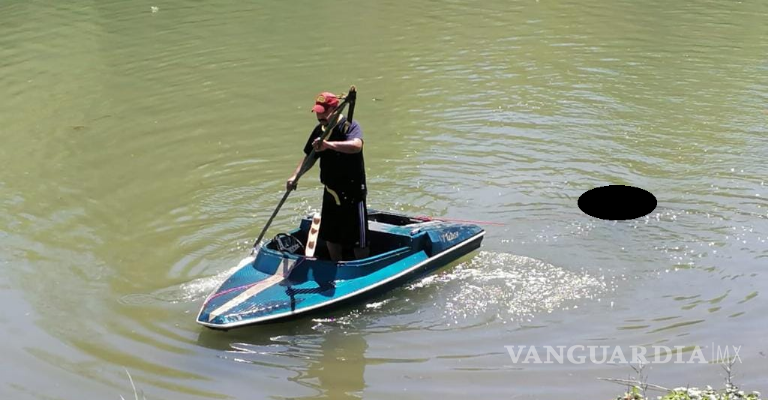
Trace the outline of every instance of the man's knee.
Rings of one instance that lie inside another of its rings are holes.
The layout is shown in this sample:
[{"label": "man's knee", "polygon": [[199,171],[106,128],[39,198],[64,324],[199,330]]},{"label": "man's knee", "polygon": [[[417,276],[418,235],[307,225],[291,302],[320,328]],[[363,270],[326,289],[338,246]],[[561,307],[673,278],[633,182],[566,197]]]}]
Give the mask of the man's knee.
[{"label": "man's knee", "polygon": [[365,246],[367,247],[356,247],[354,248],[355,258],[357,259],[361,259],[366,258],[369,256],[370,252],[369,247]]},{"label": "man's knee", "polygon": [[331,260],[336,261],[342,261],[343,251],[343,249],[341,245],[336,243],[330,242],[326,242],[329,253]]}]

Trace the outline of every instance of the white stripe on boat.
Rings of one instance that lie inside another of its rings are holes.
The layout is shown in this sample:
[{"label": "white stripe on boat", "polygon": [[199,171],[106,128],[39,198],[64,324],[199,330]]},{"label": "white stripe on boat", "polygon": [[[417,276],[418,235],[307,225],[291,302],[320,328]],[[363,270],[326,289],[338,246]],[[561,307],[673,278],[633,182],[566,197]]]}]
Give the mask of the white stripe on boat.
[{"label": "white stripe on boat", "polygon": [[237,296],[210,313],[208,320],[209,322],[222,314],[239,305],[250,298],[272,286],[284,280],[287,275],[296,263],[297,260],[293,260],[288,258],[283,258],[280,265],[276,271],[275,274],[259,282],[241,293]]}]

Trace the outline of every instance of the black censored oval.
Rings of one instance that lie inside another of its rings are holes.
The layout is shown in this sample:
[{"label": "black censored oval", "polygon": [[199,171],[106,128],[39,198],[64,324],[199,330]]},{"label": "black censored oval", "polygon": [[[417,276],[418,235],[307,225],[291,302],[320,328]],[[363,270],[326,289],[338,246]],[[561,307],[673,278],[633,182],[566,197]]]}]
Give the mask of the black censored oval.
[{"label": "black censored oval", "polygon": [[628,220],[638,218],[647,215],[653,211],[657,205],[657,201],[654,195],[646,190],[631,186],[615,185],[609,185],[592,189],[579,196],[578,207],[586,214],[599,219],[608,220]]}]

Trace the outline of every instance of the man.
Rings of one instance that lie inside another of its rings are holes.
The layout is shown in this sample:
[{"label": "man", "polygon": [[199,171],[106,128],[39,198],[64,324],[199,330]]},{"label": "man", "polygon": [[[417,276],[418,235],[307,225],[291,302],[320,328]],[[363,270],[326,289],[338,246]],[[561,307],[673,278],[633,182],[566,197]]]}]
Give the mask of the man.
[{"label": "man", "polygon": [[[340,121],[326,140],[320,140],[325,128],[330,123],[329,119],[339,105],[339,99],[334,93],[324,92],[317,96],[312,110],[315,114],[319,123],[312,132],[304,148],[305,158],[315,149],[316,158],[320,159],[320,180],[325,185],[321,215],[322,221],[318,235],[326,242],[331,259],[335,261],[341,261],[344,249],[352,247],[356,259],[367,257],[369,253],[368,242],[368,227],[366,201],[367,192],[363,153],[363,134],[360,125],[355,121],[347,121],[342,115]],[[287,189],[296,189],[296,178],[304,161],[302,161],[287,182]]]}]

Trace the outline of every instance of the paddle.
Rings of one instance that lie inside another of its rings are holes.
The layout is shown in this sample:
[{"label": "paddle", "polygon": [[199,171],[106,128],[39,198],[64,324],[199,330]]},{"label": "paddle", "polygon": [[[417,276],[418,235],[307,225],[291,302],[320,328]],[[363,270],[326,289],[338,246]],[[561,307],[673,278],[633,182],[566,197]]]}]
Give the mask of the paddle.
[{"label": "paddle", "polygon": [[352,85],[348,94],[345,98],[345,101],[348,101],[350,105],[349,108],[349,114],[347,120],[347,127],[351,126],[353,119],[356,101],[356,86]]},{"label": "paddle", "polygon": [[[334,112],[329,118],[329,123],[320,137],[321,140],[326,140],[330,135],[340,121],[341,114],[346,106],[351,100],[350,115],[351,120],[354,104],[356,97],[356,90],[355,85],[351,86],[349,94],[342,101]],[[258,237],[254,243],[251,254],[253,255],[258,252],[261,241],[272,222],[289,195],[295,189],[288,187],[282,198]],[[316,151],[313,147],[310,154],[306,156],[294,181],[294,187],[298,182],[300,177],[314,165],[316,155]]]}]

